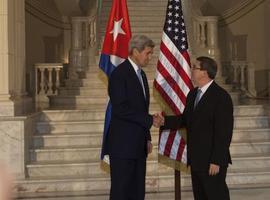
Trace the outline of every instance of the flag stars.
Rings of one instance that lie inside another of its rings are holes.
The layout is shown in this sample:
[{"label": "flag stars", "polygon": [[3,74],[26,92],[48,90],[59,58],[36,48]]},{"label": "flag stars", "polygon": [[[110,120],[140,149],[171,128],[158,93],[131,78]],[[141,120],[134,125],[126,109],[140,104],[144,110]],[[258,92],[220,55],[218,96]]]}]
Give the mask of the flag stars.
[{"label": "flag stars", "polygon": [[167,22],[168,24],[172,24],[172,20],[170,18]]},{"label": "flag stars", "polygon": [[168,16],[171,17],[172,16],[172,12],[168,12]]},{"label": "flag stars", "polygon": [[171,9],[174,7],[171,5],[169,5],[168,8]]},{"label": "flag stars", "polygon": [[174,40],[178,41],[177,40],[180,38],[178,36],[174,36]]},{"label": "flag stars", "polygon": [[185,49],[187,47],[185,45],[181,45],[181,49]]},{"label": "flag stars", "polygon": [[170,27],[168,27],[167,30],[169,32],[173,29]]},{"label": "flag stars", "polygon": [[182,30],[181,33],[184,34],[185,34],[185,30]]},{"label": "flag stars", "polygon": [[179,10],[180,9],[179,6],[175,6],[175,10]]},{"label": "flag stars", "polygon": [[175,17],[178,18],[179,16],[178,12],[177,14],[176,12]]},{"label": "flag stars", "polygon": [[179,21],[175,21],[174,24],[177,25],[179,24]]},{"label": "flag stars", "polygon": [[174,33],[176,33],[180,32],[179,31],[178,27],[177,29],[176,27],[174,31],[176,32]]},{"label": "flag stars", "polygon": [[186,25],[182,22],[181,25],[183,27]]},{"label": "flag stars", "polygon": [[118,21],[114,21],[114,25],[113,30],[109,33],[112,34],[113,34],[114,41],[115,41],[118,35],[118,34],[122,34],[124,35],[126,34],[122,28],[121,27],[123,22],[123,18],[122,18]]},{"label": "flag stars", "polygon": [[186,40],[185,36],[184,38],[183,36],[181,40],[183,41],[181,42],[183,42],[187,41]]}]

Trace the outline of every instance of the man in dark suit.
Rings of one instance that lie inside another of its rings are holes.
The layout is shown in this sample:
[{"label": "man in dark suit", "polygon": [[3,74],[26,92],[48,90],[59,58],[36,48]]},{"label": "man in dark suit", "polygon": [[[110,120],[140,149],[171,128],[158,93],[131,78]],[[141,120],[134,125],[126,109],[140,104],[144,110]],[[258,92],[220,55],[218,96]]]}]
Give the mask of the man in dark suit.
[{"label": "man in dark suit", "polygon": [[197,87],[189,92],[187,97],[185,110],[181,116],[166,116],[163,129],[177,129],[183,127],[187,128],[187,153],[188,163],[191,167],[191,172],[193,192],[195,200],[230,200],[229,191],[225,180],[227,171],[228,164],[231,163],[231,158],[229,148],[231,141],[233,129],[233,105],[230,95],[214,81],[217,70],[217,64],[213,59],[206,57],[198,57],[192,67],[192,80]]},{"label": "man in dark suit", "polygon": [[149,89],[146,76],[142,68],[146,67],[151,58],[155,44],[147,36],[139,35],[132,38],[129,44],[129,58],[127,59],[114,70],[109,81],[109,94],[112,105],[112,117],[111,119],[107,145],[110,159],[111,181],[111,185],[110,200],[143,200],[145,195],[145,186],[146,160],[147,154],[151,152],[152,148],[150,130],[152,124],[157,124],[157,117],[149,115]]}]

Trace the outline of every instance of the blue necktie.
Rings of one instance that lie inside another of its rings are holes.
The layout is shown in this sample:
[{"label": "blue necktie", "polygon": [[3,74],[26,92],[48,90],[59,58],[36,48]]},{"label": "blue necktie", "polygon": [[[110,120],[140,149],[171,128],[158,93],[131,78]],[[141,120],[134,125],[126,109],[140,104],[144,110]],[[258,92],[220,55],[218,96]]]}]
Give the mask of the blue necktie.
[{"label": "blue necktie", "polygon": [[196,98],[194,104],[194,108],[196,108],[197,104],[198,104],[202,95],[202,93],[201,89],[198,89],[197,92]]}]

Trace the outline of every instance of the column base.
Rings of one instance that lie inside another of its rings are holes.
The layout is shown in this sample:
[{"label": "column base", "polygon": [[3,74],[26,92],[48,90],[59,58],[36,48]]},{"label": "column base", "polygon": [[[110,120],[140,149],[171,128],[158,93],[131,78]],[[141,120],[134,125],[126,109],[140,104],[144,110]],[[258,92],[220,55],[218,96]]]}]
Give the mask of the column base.
[{"label": "column base", "polygon": [[20,98],[12,100],[4,100],[0,101],[0,115],[1,117],[8,116],[18,116],[25,115],[34,111],[34,108],[32,98],[24,96]]}]

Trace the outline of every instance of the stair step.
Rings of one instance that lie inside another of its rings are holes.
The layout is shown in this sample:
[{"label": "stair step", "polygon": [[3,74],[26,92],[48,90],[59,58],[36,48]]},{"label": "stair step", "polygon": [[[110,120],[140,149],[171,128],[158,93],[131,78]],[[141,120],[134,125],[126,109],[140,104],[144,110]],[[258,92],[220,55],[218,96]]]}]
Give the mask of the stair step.
[{"label": "stair step", "polygon": [[235,117],[234,120],[234,127],[237,128],[268,128],[269,126],[269,117],[267,116],[250,116],[252,117],[246,116],[247,117],[240,116],[242,117]]},{"label": "stair step", "polygon": [[101,145],[102,143],[102,133],[96,134],[79,134],[73,133],[75,134],[69,134],[47,135],[37,136],[33,136],[33,144],[35,148],[58,147],[78,146],[92,146]]},{"label": "stair step", "polygon": [[[51,164],[53,163],[39,163],[27,165],[28,172],[30,177],[41,177],[39,178],[45,177],[49,175],[56,177],[63,177],[71,175],[76,176],[76,175],[81,176],[101,175],[106,173],[101,167],[100,161],[92,162],[84,162],[62,163],[62,162]],[[270,167],[270,156],[262,154],[255,157],[245,155],[244,157],[233,157],[233,165],[228,169],[232,172],[239,171],[246,171],[251,170],[255,168],[257,169]],[[167,174],[165,173],[171,174],[172,169],[161,164],[159,164],[157,160],[147,160],[147,173],[150,174]]]},{"label": "stair step", "polygon": [[[43,134],[46,133],[60,133],[67,132],[65,133],[76,132],[103,132],[104,124],[104,120],[100,119],[102,120],[89,121],[91,120],[79,121],[48,121],[42,121],[37,123],[37,133]],[[237,129],[243,129],[243,131],[246,129],[253,128],[251,129],[260,128],[268,128],[269,126],[269,118],[266,116],[260,116],[246,117],[240,116],[242,117],[235,117],[234,120],[234,127]]]},{"label": "stair step", "polygon": [[[40,194],[48,192],[68,192],[77,191],[75,192],[84,191],[89,191],[89,193],[96,191],[106,191],[108,195],[110,188],[110,180],[109,175],[101,177],[91,177],[73,178],[67,177],[59,179],[51,178],[39,180],[30,179],[26,180],[20,180],[16,181],[17,189],[21,195],[35,192]],[[241,188],[246,187],[250,185],[257,186],[270,184],[270,169],[266,168],[243,173],[239,172],[228,172],[227,177],[227,182],[230,188]],[[160,174],[159,176],[154,175],[146,177],[146,192],[154,192],[163,191],[167,188],[172,191],[174,187],[174,175],[172,170],[172,175],[164,175]],[[182,175],[181,182],[181,187],[191,187],[190,175]]]},{"label": "stair step", "polygon": [[86,133],[95,132],[97,131],[102,132],[104,127],[104,123],[103,120],[98,120],[94,121],[73,121],[51,122],[38,122],[37,125],[37,132],[38,134],[51,133],[61,133],[66,132],[64,133],[77,132],[82,132]]},{"label": "stair step", "polygon": [[[34,144],[33,144],[35,148],[58,147],[81,146],[79,145],[86,146],[92,146],[94,147],[102,144],[103,134],[102,132],[90,132],[86,133],[74,132],[69,133],[63,133],[51,134],[37,135],[33,136]],[[248,143],[266,141],[270,141],[270,128],[266,129],[255,129],[241,130],[235,129],[233,135],[232,142],[235,143],[243,142]],[[153,146],[158,144],[159,134],[158,130],[154,128],[151,129],[152,141]]]},{"label": "stair step", "polygon": [[[80,105],[106,105],[108,102],[108,98],[102,97],[95,97],[84,95],[86,96],[79,95],[81,96],[61,95],[59,96],[54,96],[50,97],[50,101],[52,105],[56,106],[57,105],[63,106],[68,105],[75,105],[73,106]],[[157,104],[155,98],[150,98],[150,104]]]},{"label": "stair step", "polygon": [[[81,146],[77,147],[60,147],[62,146],[52,147],[48,148],[48,147],[40,149],[34,149],[30,150],[30,157],[32,162],[47,162],[53,161],[58,162],[67,161],[71,162],[82,161],[89,162],[92,160],[98,160],[100,157],[101,149],[100,145],[97,144],[97,146],[89,147],[91,146],[84,146],[86,147]],[[157,146],[153,147],[153,153],[149,155],[149,159],[156,159],[157,157]]]},{"label": "stair step", "polygon": [[[100,109],[97,108],[93,110],[87,109],[87,106],[85,110],[44,110],[41,114],[39,118],[39,121],[74,121],[74,119],[79,120],[85,121],[88,120],[104,120],[105,114],[105,110],[104,108]],[[263,116],[267,115],[265,107],[262,105],[250,105],[246,106],[238,105],[239,106],[234,106],[234,115],[235,117],[239,117],[244,116],[242,117],[251,116]],[[248,129],[247,132],[251,132]],[[159,111],[161,110],[156,110]]]},{"label": "stair step", "polygon": [[[31,160],[36,162],[45,161],[82,161],[80,160],[88,161],[96,159],[99,159],[101,150],[101,143],[91,146],[86,145],[84,146],[79,146],[75,147],[69,146],[70,147],[64,146],[65,147],[59,146],[51,146],[44,148],[30,150]],[[258,141],[256,142],[233,142],[230,147],[230,151],[233,158],[234,155],[241,156],[247,155],[270,154],[270,141]],[[149,154],[149,159],[157,159],[157,141],[152,143],[154,144],[153,148],[153,153]],[[100,140],[101,142],[101,137]]]}]

